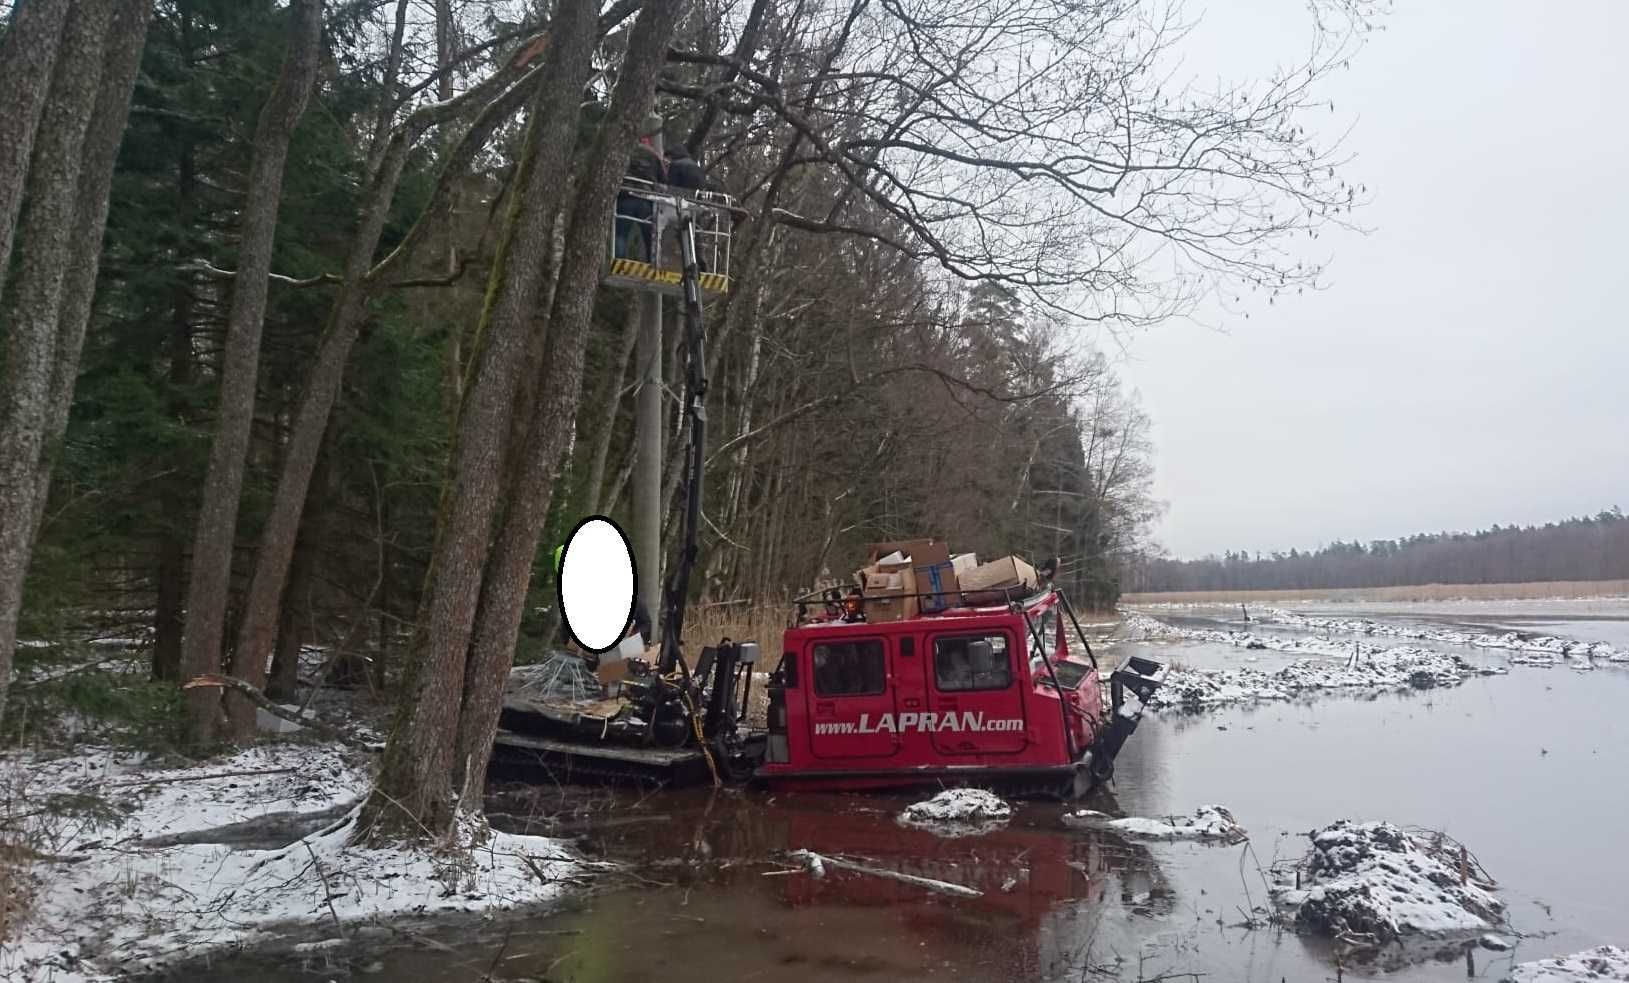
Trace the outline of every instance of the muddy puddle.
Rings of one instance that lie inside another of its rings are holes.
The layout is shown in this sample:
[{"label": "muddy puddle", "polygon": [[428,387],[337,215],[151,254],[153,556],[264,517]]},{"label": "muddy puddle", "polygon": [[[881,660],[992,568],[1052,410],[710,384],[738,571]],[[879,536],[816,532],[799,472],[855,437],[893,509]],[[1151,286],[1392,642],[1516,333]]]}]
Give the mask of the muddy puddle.
[{"label": "muddy puddle", "polygon": [[[1250,848],[1131,841],[1107,832],[1063,829],[1058,803],[1024,803],[1005,830],[954,840],[899,826],[893,817],[911,797],[677,793],[614,796],[545,790],[497,795],[492,804],[517,829],[526,815],[553,815],[556,824],[530,831],[573,837],[583,853],[620,864],[562,906],[544,914],[437,928],[429,922],[402,928],[400,942],[360,953],[241,956],[188,968],[176,978],[251,983],[337,979],[635,981],[804,980],[1139,980],[1166,979],[1322,981],[1339,974],[1329,948],[1277,929],[1243,925],[1266,891],[1255,865],[1303,853],[1307,831],[1342,818],[1381,819],[1447,831],[1473,848],[1508,902],[1516,949],[1401,965],[1343,965],[1339,975],[1422,980],[1501,979],[1513,963],[1629,938],[1629,666],[1589,673],[1514,666],[1509,675],[1472,679],[1455,688],[1149,717],[1121,756],[1114,789],[1085,804],[1100,811],[1149,816],[1188,813],[1201,803],[1224,803],[1251,832]],[[783,859],[794,849],[863,858],[877,866],[977,888],[977,899],[946,896],[866,875],[830,870],[818,880]],[[1223,645],[1122,644],[1113,657],[1142,652],[1195,665],[1282,656]],[[1465,657],[1499,663],[1501,655],[1478,650]]]}]

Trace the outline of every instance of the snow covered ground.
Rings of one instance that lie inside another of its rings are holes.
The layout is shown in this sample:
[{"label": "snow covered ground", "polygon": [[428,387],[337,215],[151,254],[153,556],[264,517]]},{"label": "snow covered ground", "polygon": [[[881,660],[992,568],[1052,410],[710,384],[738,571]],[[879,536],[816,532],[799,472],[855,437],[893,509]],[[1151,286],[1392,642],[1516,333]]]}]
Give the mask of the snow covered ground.
[{"label": "snow covered ground", "polygon": [[1343,820],[1311,833],[1312,851],[1273,890],[1274,899],[1297,929],[1330,937],[1359,948],[1471,940],[1503,926],[1505,903],[1493,894],[1491,885],[1478,884],[1473,871],[1461,872],[1428,840],[1385,822],[1357,823]]},{"label": "snow covered ground", "polygon": [[898,821],[901,825],[924,829],[949,837],[985,834],[1006,825],[1012,814],[1011,806],[997,795],[986,790],[973,788],[955,788],[942,791],[929,799],[910,804],[899,814]]},{"label": "snow covered ground", "polygon": [[1191,816],[1176,816],[1156,818],[1134,817],[1117,818],[1101,812],[1084,809],[1066,813],[1062,818],[1063,824],[1074,827],[1111,830],[1128,837],[1169,840],[1190,840],[1229,844],[1239,843],[1248,838],[1248,833],[1225,807],[1217,805],[1202,806]]},{"label": "snow covered ground", "polygon": [[1601,946],[1565,956],[1518,964],[1508,977],[1511,983],[1629,983],[1629,951],[1615,946]]},{"label": "snow covered ground", "polygon": [[[0,760],[0,776],[14,801],[26,801],[36,813],[26,820],[42,858],[30,868],[34,911],[0,954],[0,978],[68,983],[112,978],[223,948],[259,944],[292,935],[344,938],[370,923],[432,913],[491,911],[552,900],[583,865],[561,841],[491,832],[472,822],[458,832],[460,843],[478,843],[474,849],[372,849],[348,845],[356,810],[344,810],[370,787],[369,762],[337,747],[310,743],[266,744],[187,769],[165,769],[134,754],[98,748],[54,760],[13,753]],[[338,817],[309,835],[273,849],[243,849],[216,842],[143,847],[142,840],[208,830],[274,813],[309,812],[332,809]]]}]

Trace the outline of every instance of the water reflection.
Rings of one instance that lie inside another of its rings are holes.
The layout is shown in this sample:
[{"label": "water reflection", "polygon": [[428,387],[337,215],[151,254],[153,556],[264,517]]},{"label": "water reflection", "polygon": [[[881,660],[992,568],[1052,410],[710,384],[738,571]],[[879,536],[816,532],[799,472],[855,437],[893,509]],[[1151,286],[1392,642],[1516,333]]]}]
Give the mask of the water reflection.
[{"label": "water reflection", "polygon": [[[1324,945],[1245,924],[1266,893],[1253,864],[1301,854],[1307,831],[1345,817],[1443,828],[1468,843],[1499,880],[1517,930],[1536,934],[1510,954],[1478,953],[1470,969],[1476,978],[1500,979],[1512,962],[1619,942],[1629,899],[1629,854],[1618,843],[1629,808],[1629,670],[1520,669],[1448,689],[1236,707],[1194,716],[1167,714],[1146,718],[1117,765],[1115,793],[1086,804],[1102,811],[1157,816],[1223,803],[1251,830],[1252,850],[1128,842],[1110,833],[1061,829],[1057,804],[1024,804],[1007,829],[977,838],[943,839],[893,822],[904,798],[741,792],[567,797],[553,788],[494,798],[493,811],[525,816],[541,808],[553,816],[543,832],[574,837],[583,851],[621,864],[568,910],[474,924],[394,926],[393,944],[345,954],[259,954],[180,971],[171,978],[244,982],[325,979],[500,980],[657,981],[777,980],[1126,980],[1199,971],[1205,982],[1334,979],[1335,955]],[[941,896],[885,879],[833,869],[817,880],[782,859],[797,848],[978,888],[976,900]],[[1283,656],[1212,645],[1154,645],[1155,657],[1197,664]],[[1409,980],[1464,980],[1467,964],[1458,960],[1397,966],[1390,975]],[[1378,973],[1379,967],[1348,964],[1341,974]]]}]

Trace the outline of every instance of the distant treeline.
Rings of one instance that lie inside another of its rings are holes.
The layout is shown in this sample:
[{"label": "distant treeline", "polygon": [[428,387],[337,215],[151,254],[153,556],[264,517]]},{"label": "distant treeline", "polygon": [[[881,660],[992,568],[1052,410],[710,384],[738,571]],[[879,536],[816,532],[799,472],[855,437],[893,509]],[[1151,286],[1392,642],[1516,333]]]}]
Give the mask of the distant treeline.
[{"label": "distant treeline", "polygon": [[1136,558],[1122,576],[1122,586],[1127,592],[1378,587],[1435,583],[1510,583],[1571,580],[1629,579],[1629,517],[1616,507],[1591,517],[1572,518],[1541,526],[1492,528],[1471,533],[1429,533],[1393,540],[1335,542],[1315,551],[1262,554],[1240,551],[1188,561],[1148,555]]}]

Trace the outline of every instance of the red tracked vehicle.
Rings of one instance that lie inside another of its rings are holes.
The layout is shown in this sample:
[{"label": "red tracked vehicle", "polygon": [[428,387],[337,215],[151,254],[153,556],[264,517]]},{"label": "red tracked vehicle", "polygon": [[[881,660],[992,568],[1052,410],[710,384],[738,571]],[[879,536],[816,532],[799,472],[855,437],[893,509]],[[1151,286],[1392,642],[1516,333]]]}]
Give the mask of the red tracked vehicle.
[{"label": "red tracked vehicle", "polygon": [[[1137,724],[1145,701],[1164,678],[1164,667],[1135,657],[1109,675],[1109,699],[1105,700],[1097,662],[1062,592],[1049,588],[1030,597],[992,606],[962,607],[880,624],[831,618],[793,627],[784,634],[782,662],[771,677],[768,740],[757,776],[775,789],[870,789],[907,786],[972,784],[1002,787],[1019,794],[1082,795],[1112,774],[1114,758]],[[1068,627],[1073,629],[1078,648],[1071,650]]]},{"label": "red tracked vehicle", "polygon": [[797,625],[784,632],[781,661],[769,676],[768,730],[749,728],[744,715],[758,658],[757,644],[726,641],[703,651],[695,672],[640,670],[622,684],[622,699],[545,707],[508,702],[493,764],[513,776],[541,768],[549,780],[623,781],[678,786],[721,780],[761,783],[775,790],[848,790],[975,785],[1022,796],[1081,797],[1112,774],[1114,760],[1166,672],[1161,664],[1134,656],[1108,675],[1107,698],[1097,662],[1062,592],[1046,589],[999,605],[953,607],[938,613],[879,623],[862,621],[861,607]]}]

